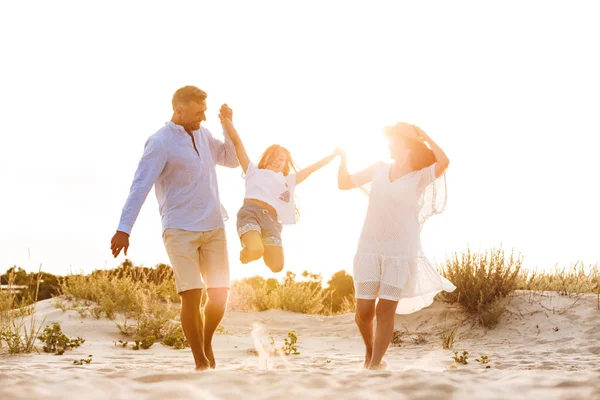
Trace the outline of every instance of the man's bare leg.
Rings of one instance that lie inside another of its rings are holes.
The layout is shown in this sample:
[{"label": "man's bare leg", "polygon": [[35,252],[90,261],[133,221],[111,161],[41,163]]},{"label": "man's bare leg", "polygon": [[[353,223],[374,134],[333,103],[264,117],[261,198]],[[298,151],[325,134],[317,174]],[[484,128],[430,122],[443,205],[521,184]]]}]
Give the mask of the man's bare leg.
[{"label": "man's bare leg", "polygon": [[373,352],[373,320],[375,316],[375,300],[357,299],[357,304],[355,317],[355,321],[358,327],[364,342],[366,348],[365,357],[365,361],[362,368],[367,368],[369,367]]},{"label": "man's bare leg", "polygon": [[222,319],[225,313],[227,305],[228,291],[230,289],[224,288],[212,288],[208,290],[208,300],[204,310],[205,323],[204,332],[204,351],[209,362],[211,368],[216,368],[216,363],[212,347],[212,341],[214,333]]},{"label": "man's bare leg", "polygon": [[372,369],[385,369],[387,365],[382,359],[387,350],[393,334],[395,313],[398,303],[397,301],[393,301],[380,299],[376,308],[376,313],[377,323],[373,348],[373,352],[369,368]]},{"label": "man's bare leg", "polygon": [[180,293],[182,301],[181,316],[182,327],[193,354],[196,366],[196,370],[204,370],[210,367],[209,361],[205,355],[204,346],[204,325],[202,316],[200,310],[200,304],[202,293],[202,289],[194,289],[186,291]]}]

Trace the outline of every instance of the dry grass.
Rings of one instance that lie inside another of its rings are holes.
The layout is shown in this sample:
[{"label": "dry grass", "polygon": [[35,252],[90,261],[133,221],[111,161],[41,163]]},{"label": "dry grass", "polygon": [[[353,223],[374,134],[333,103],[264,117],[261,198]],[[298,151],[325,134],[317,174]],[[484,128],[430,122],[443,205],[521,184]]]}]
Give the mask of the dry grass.
[{"label": "dry grass", "polygon": [[448,320],[446,316],[443,328],[440,335],[442,342],[442,347],[445,349],[452,349],[457,335],[459,330],[461,326],[461,323],[457,321],[450,325],[448,325]]},{"label": "dry grass", "polygon": [[0,348],[5,344],[10,354],[30,353],[36,349],[35,344],[44,321],[40,324],[37,323],[35,317],[35,305],[42,277],[40,265],[40,271],[37,276],[36,289],[35,294],[33,298],[19,296],[17,290],[13,289],[14,285],[14,273],[9,274],[8,279],[8,290],[0,291]]},{"label": "dry grass", "polygon": [[[324,290],[320,275],[303,272],[301,280],[297,280],[295,274],[288,271],[282,281],[266,280],[260,277],[253,277],[234,282],[232,286],[229,308],[233,310],[244,311],[262,311],[270,309],[280,309],[294,312],[310,314],[333,315],[355,311],[355,301],[353,291],[349,295],[337,297],[338,302],[334,312],[332,299],[335,293],[336,288],[331,285]],[[352,281],[350,280],[350,288],[352,288]]]},{"label": "dry grass", "polygon": [[68,300],[88,301],[94,302],[97,306],[94,312],[98,317],[103,313],[110,319],[114,319],[117,313],[129,316],[138,315],[145,312],[148,304],[157,301],[165,303],[178,303],[179,299],[172,276],[166,275],[157,282],[151,280],[144,274],[133,272],[125,272],[121,274],[116,274],[110,271],[96,271],[88,276],[78,275],[69,275],[60,282],[60,293]]},{"label": "dry grass", "polygon": [[499,248],[480,253],[475,253],[468,249],[460,254],[456,253],[447,259],[441,270],[443,275],[453,283],[457,288],[453,293],[441,293],[440,298],[445,301],[458,303],[469,313],[476,316],[481,324],[489,328],[495,327],[505,308],[504,299],[518,288],[522,265],[522,256],[513,252],[507,257],[503,249]]},{"label": "dry grass", "polygon": [[597,265],[586,265],[580,261],[568,267],[561,268],[557,266],[552,271],[546,272],[541,272],[533,271],[522,274],[518,287],[519,289],[535,291],[535,292],[552,291],[558,292],[561,295],[570,296],[588,293],[595,293],[600,294],[600,270]]},{"label": "dry grass", "polygon": [[[123,335],[132,336],[140,340],[152,336],[159,340],[164,339],[179,327],[179,298],[171,275],[166,275],[159,279],[149,279],[148,274],[131,271],[123,271],[116,273],[109,271],[97,271],[87,276],[72,275],[65,278],[61,283],[60,290],[67,302],[57,299],[57,307],[64,309],[76,309],[83,318],[90,312],[95,318],[99,318],[103,315],[114,321]],[[84,307],[80,305],[84,300]]]},{"label": "dry grass", "polygon": [[[107,318],[114,320],[122,334],[140,340],[150,337],[169,345],[181,347],[186,345],[179,320],[180,302],[170,268],[163,265],[154,269],[134,268],[130,262],[115,270],[95,272],[89,275],[71,275],[61,279],[60,286],[61,297],[56,299],[57,308],[76,310],[82,317]],[[449,256],[440,269],[443,275],[458,287],[454,293],[443,293],[438,297],[444,301],[458,303],[478,322],[489,328],[495,327],[500,319],[512,292],[517,289],[529,290],[533,293],[553,292],[574,298],[574,303],[584,293],[598,293],[598,309],[600,309],[600,271],[597,265],[588,265],[578,262],[568,267],[541,273],[536,271],[528,272],[522,269],[522,257],[512,252],[509,256],[501,248],[475,254],[469,250]],[[355,312],[355,302],[352,277],[340,270],[328,283],[325,289],[320,275],[305,272],[299,277],[289,271],[280,281],[258,277],[247,278],[233,283],[229,303],[229,309],[245,311],[262,311],[270,309],[279,309],[302,313],[328,315]],[[35,351],[35,344],[43,324],[36,324],[34,316],[38,290],[22,295],[13,290],[2,290],[0,294],[0,347],[5,347],[13,354]],[[446,325],[441,333],[444,348],[452,348],[460,324]],[[14,273],[8,273],[8,285],[14,285]],[[37,273],[38,289],[43,274]],[[404,335],[399,335],[397,340],[402,340]]]},{"label": "dry grass", "polygon": [[[519,289],[530,291],[531,302],[537,302],[542,307],[552,312],[561,314],[566,312],[577,304],[584,294],[593,293],[597,294],[597,307],[600,311],[600,271],[597,265],[586,265],[580,261],[568,267],[561,268],[557,266],[552,271],[540,273],[534,271],[522,274]],[[553,296],[565,296],[573,300],[570,305],[558,307],[552,306],[553,300]]]}]

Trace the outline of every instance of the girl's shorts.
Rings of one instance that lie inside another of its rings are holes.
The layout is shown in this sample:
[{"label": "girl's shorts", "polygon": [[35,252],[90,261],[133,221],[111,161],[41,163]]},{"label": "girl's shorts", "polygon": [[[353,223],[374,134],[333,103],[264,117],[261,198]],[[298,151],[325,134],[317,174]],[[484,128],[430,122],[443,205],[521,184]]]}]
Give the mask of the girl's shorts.
[{"label": "girl's shorts", "polygon": [[278,220],[277,215],[275,211],[250,201],[245,201],[242,207],[237,214],[237,231],[239,237],[250,231],[256,231],[261,233],[263,245],[268,246],[282,246],[281,234],[282,230],[282,225]]}]

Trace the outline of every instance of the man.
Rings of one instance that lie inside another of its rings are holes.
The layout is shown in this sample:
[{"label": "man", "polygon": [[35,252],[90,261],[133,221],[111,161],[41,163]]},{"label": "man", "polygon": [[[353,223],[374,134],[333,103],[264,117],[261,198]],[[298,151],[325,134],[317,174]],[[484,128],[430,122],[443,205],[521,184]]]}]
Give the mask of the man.
[{"label": "man", "polygon": [[[173,270],[177,288],[182,300],[181,321],[184,332],[193,354],[197,371],[216,367],[212,347],[212,337],[225,313],[229,286],[229,270],[224,223],[225,213],[220,203],[215,166],[216,164],[232,168],[239,166],[233,141],[238,140],[237,132],[230,135],[224,130],[224,142],[215,139],[207,129],[200,126],[205,119],[207,93],[194,86],[186,86],[176,91],[172,99],[173,115],[171,120],[147,140],[116,232],[111,241],[112,254],[117,257],[122,249],[127,254],[131,229],[150,190],[154,184],[162,221],[163,239]],[[208,290],[208,300],[202,316],[200,309],[203,288]],[[231,110],[225,103],[221,109],[221,115],[233,116]]]}]

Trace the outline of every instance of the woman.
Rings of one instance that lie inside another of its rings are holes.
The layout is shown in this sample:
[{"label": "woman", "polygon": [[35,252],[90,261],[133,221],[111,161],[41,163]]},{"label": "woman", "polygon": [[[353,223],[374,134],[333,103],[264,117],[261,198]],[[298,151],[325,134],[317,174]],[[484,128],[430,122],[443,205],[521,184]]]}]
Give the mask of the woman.
[{"label": "woman", "polygon": [[[393,334],[395,313],[404,314],[412,313],[430,305],[435,295],[441,291],[453,291],[455,286],[439,274],[423,254],[420,237],[421,228],[428,217],[443,212],[446,202],[445,171],[449,164],[448,158],[439,146],[421,129],[406,123],[399,123],[394,126],[385,128],[384,132],[389,141],[390,154],[394,162],[390,164],[379,162],[353,175],[349,175],[344,154],[339,168],[338,185],[342,191],[362,186],[369,194],[369,205],[354,261],[354,278],[357,303],[355,319],[366,346],[365,369],[384,369],[386,365],[383,358]],[[377,329],[373,338],[373,318],[377,315]]]}]

